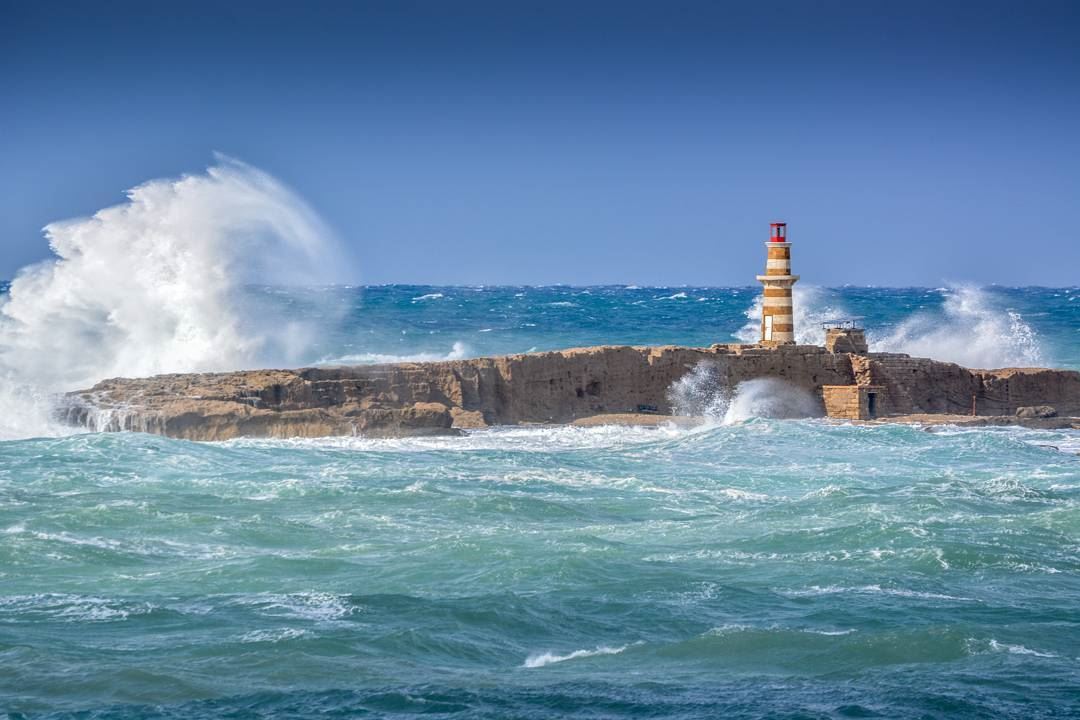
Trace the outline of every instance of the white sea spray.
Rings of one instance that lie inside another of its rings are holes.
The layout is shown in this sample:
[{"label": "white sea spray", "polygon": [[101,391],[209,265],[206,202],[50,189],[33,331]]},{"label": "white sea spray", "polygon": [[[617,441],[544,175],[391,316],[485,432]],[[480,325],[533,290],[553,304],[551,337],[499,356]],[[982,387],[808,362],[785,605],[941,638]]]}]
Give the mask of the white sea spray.
[{"label": "white sea spray", "polygon": [[872,331],[869,337],[874,350],[905,353],[915,356],[953,362],[972,368],[996,368],[1012,366],[1040,366],[1045,362],[1038,334],[1017,310],[1004,306],[985,289],[963,285],[942,290],[943,302],[940,311],[925,311],[909,316],[894,329],[886,333]]},{"label": "white sea spray", "polygon": [[241,162],[222,157],[204,173],[150,181],[129,190],[126,203],[99,210],[94,216],[49,224],[44,231],[55,257],[20,270],[0,308],[0,438],[56,432],[49,420],[53,393],[88,387],[105,377],[136,377],[169,372],[203,372],[299,361],[306,353],[313,331],[310,323],[267,315],[267,306],[245,294],[246,283],[309,284],[342,280],[349,267],[333,234],[301,199],[273,177]]},{"label": "white sea spray", "polygon": [[779,378],[763,377],[743,381],[733,386],[720,363],[703,361],[673,384],[668,393],[668,399],[677,415],[702,416],[727,425],[755,418],[790,419],[816,417],[823,414],[819,402],[807,391]]}]

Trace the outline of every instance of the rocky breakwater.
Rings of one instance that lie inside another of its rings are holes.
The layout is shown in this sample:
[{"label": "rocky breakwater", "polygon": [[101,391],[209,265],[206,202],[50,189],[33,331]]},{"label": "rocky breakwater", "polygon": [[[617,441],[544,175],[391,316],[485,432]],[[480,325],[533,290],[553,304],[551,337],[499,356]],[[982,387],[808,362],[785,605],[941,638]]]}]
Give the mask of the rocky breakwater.
[{"label": "rocky breakwater", "polygon": [[957,365],[903,355],[835,353],[818,346],[715,345],[709,348],[608,346],[465,360],[344,367],[165,375],[141,379],[111,379],[66,395],[59,413],[67,422],[102,431],[134,430],[196,440],[223,440],[238,437],[310,437],[359,434],[374,437],[456,433],[462,429],[531,423],[567,423],[597,415],[636,413],[672,415],[672,384],[705,362],[716,382],[735,389],[743,381],[763,377],[778,378],[821,397],[821,386],[863,384],[885,387],[882,414],[969,413],[974,402],[979,415],[1013,416],[1020,407],[1053,406],[1059,415],[1080,415],[1080,373],[1046,369],[968,370]]}]

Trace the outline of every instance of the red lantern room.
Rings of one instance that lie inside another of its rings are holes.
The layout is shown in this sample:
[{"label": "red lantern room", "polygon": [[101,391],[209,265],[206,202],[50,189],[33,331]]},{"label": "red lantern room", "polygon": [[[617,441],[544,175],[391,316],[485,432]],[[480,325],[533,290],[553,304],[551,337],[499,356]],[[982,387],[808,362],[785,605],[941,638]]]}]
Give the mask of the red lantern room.
[{"label": "red lantern room", "polygon": [[786,223],[780,222],[770,223],[771,234],[770,239],[771,242],[787,242],[786,237]]}]

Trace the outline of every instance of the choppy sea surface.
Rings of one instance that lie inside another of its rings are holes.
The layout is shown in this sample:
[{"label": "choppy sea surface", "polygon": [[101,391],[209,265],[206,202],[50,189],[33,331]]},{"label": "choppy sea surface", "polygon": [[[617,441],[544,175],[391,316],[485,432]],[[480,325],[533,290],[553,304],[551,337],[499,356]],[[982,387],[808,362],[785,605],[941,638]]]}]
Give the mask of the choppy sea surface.
[{"label": "choppy sea surface", "polygon": [[[692,429],[527,427],[477,431],[458,438],[382,440],[354,438],[196,443],[143,435],[45,433],[23,416],[18,388],[4,395],[6,440],[0,441],[0,709],[13,717],[89,718],[432,717],[477,718],[631,717],[728,718],[1049,718],[1080,717],[1080,432],[862,426],[758,417],[754,413]],[[237,318],[282,319],[243,336],[265,338],[264,365],[439,359],[610,343],[703,345],[753,339],[756,288],[336,287],[246,287]],[[978,366],[1033,365],[1080,368],[1080,289],[996,288],[801,288],[796,297],[800,339],[817,341],[822,320],[860,317],[875,349],[911,352]]]}]

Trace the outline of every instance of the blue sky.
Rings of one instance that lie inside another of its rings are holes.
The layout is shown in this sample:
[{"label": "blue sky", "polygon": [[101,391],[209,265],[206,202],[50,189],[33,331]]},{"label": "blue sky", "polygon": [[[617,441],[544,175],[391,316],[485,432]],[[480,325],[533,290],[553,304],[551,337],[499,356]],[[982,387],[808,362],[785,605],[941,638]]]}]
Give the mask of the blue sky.
[{"label": "blue sky", "polygon": [[87,214],[122,200],[122,190],[152,178],[200,171],[218,150],[275,174],[305,198],[354,250],[356,281],[449,284],[751,284],[760,267],[770,219],[789,221],[796,269],[811,284],[939,285],[945,282],[1063,285],[1080,283],[1080,246],[1073,216],[1080,195],[1080,3],[814,2],[325,2],[47,3],[0,1],[0,278],[49,253],[39,229],[50,221]]}]

